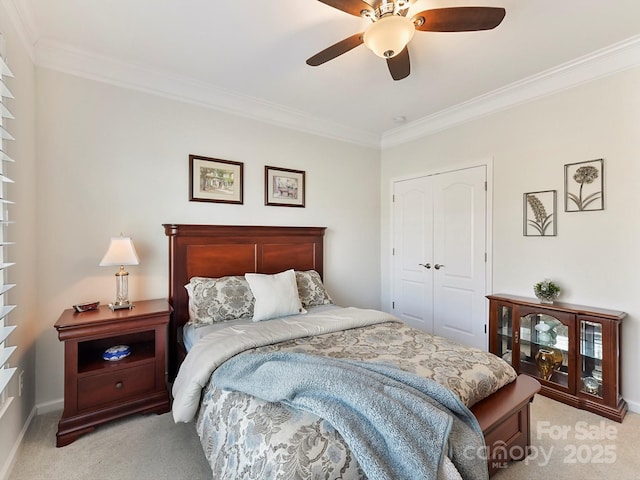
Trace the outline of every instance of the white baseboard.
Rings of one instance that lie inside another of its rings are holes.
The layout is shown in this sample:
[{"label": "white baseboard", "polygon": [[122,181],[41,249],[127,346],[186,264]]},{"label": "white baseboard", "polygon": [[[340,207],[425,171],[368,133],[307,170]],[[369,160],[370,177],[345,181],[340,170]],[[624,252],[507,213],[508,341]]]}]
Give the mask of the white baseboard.
[{"label": "white baseboard", "polygon": [[31,411],[10,453],[5,464],[0,471],[0,480],[8,480],[17,459],[21,448],[24,437],[29,427],[31,422],[36,414],[36,406]]},{"label": "white baseboard", "polygon": [[40,415],[56,411],[60,411],[63,409],[64,403],[63,399],[57,400],[36,405],[31,411],[5,463],[0,470],[0,480],[8,480],[16,461],[21,448],[24,437],[33,419],[36,415]]},{"label": "white baseboard", "polygon": [[59,411],[63,410],[64,404],[64,399],[54,400],[49,402],[37,404],[35,408],[37,409],[37,415],[41,415],[55,411]]},{"label": "white baseboard", "polygon": [[636,413],[640,413],[640,403],[627,400],[628,407],[629,411]]}]

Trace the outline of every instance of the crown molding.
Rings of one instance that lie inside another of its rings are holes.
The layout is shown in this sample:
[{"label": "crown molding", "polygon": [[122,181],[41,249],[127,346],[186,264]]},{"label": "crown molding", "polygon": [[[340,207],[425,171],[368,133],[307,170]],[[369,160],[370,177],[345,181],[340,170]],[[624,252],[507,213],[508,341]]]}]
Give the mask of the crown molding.
[{"label": "crown molding", "polygon": [[620,71],[640,65],[640,34],[626,40],[480,96],[452,107],[383,133],[381,137],[374,133],[314,117],[307,113],[210,85],[193,79],[122,62],[49,40],[38,40],[35,53],[35,63],[39,66],[103,82],[213,109],[227,113],[282,127],[382,150],[418,139],[475,119],[479,118],[577,86]]},{"label": "crown molding", "polygon": [[89,52],[61,43],[41,38],[35,22],[33,13],[25,0],[0,0],[29,55],[35,65],[94,80],[103,82],[213,109],[294,130],[378,149],[380,145],[380,136],[375,133],[325,120],[301,111],[227,90],[189,78],[149,69],[139,65],[128,64],[117,60]]},{"label": "crown molding", "polygon": [[295,130],[379,149],[380,141],[379,135],[359,129],[314,117],[304,112],[274,103],[244,95],[189,78],[119,61],[115,59],[82,50],[59,42],[44,39],[37,42],[35,62],[38,66],[126,88],[144,92],[212,109]]},{"label": "crown molding", "polygon": [[540,73],[460,104],[383,133],[381,143],[381,149],[401,145],[472,120],[479,118],[528,102],[634,67],[640,66],[640,34],[626,40]]},{"label": "crown molding", "polygon": [[189,78],[155,70],[105,57],[54,41],[39,38],[33,15],[25,0],[0,0],[12,22],[35,65],[122,87],[141,91],[294,130],[382,150],[412,141],[461,124],[630,68],[640,66],[640,34],[626,40],[441,111],[379,134],[329,121],[289,107],[244,95]]},{"label": "crown molding", "polygon": [[2,5],[18,35],[24,47],[33,63],[35,60],[35,50],[34,46],[38,36],[37,29],[33,20],[34,17],[27,3],[23,0],[0,0]]}]

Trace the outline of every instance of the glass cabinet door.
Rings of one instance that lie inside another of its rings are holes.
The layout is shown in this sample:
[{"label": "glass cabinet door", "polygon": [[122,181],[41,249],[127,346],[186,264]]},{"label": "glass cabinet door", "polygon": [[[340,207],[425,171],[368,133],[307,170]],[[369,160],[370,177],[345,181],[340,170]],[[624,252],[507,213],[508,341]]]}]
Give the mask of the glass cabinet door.
[{"label": "glass cabinet door", "polygon": [[581,319],[579,324],[580,330],[580,383],[578,386],[581,392],[603,398],[603,390],[602,386],[603,376],[603,351],[602,347],[603,327],[601,323]]},{"label": "glass cabinet door", "polygon": [[555,388],[569,392],[573,390],[572,357],[570,347],[574,333],[575,319],[573,315],[566,315],[561,312],[545,311],[541,309],[530,313],[523,311],[520,320],[519,338],[520,350],[520,371],[544,381],[553,383]]},{"label": "glass cabinet door", "polygon": [[502,358],[507,362],[513,365],[513,307],[502,305],[497,305],[497,322],[498,326],[497,330],[498,338],[496,352],[495,350],[496,355]]}]

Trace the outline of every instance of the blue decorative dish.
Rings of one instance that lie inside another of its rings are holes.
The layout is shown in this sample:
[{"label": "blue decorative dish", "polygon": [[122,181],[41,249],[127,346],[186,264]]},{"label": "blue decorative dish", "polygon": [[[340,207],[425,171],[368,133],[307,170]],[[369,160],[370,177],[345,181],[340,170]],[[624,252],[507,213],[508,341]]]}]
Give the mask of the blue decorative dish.
[{"label": "blue decorative dish", "polygon": [[119,345],[108,348],[103,354],[103,359],[109,361],[117,361],[123,359],[131,354],[131,348],[127,345]]}]

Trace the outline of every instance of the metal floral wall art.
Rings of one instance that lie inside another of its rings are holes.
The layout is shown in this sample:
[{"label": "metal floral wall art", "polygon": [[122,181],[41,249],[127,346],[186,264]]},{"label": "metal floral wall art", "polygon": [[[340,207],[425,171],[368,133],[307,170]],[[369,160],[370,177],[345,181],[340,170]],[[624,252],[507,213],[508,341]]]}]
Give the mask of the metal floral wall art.
[{"label": "metal floral wall art", "polygon": [[556,190],[547,190],[549,191],[530,192],[524,194],[524,213],[523,232],[524,236],[555,236],[557,228],[556,225]]},{"label": "metal floral wall art", "polygon": [[604,178],[603,159],[574,163],[565,165],[565,212],[573,212],[600,210],[604,210]]}]

